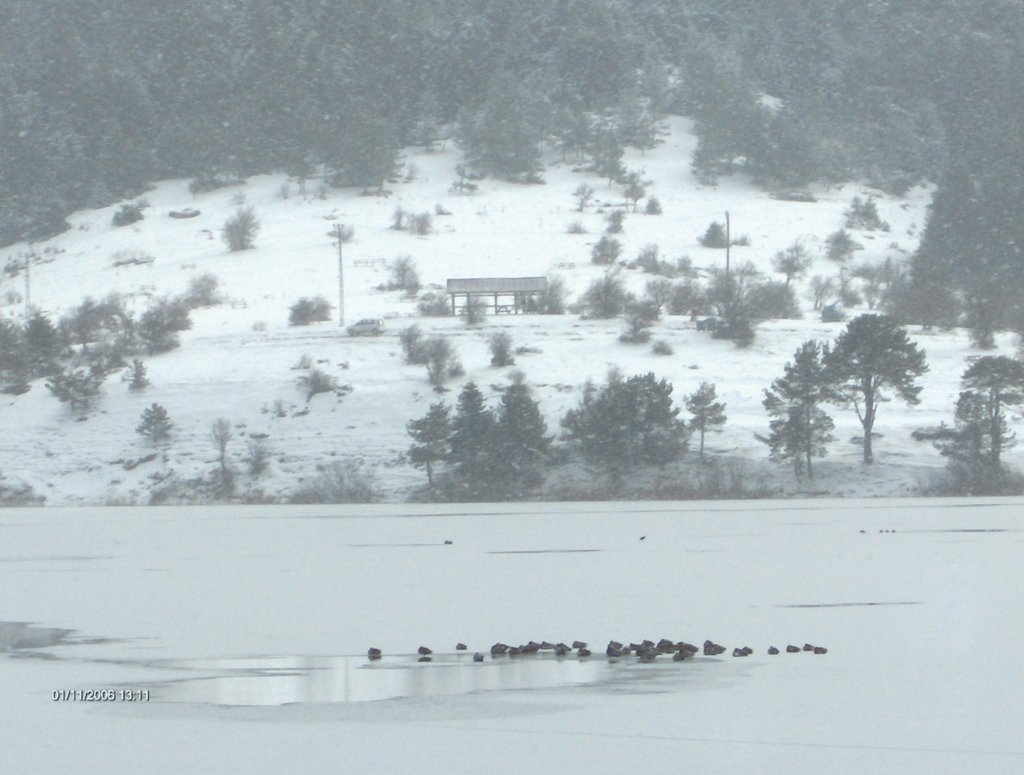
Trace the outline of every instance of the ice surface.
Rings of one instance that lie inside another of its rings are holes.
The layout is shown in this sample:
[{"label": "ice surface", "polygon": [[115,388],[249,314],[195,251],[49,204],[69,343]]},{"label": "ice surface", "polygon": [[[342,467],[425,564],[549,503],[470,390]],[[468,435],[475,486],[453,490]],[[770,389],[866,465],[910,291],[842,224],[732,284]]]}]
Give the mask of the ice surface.
[{"label": "ice surface", "polygon": [[[0,512],[2,619],[73,632],[62,642],[12,652],[0,659],[4,688],[0,709],[6,771],[149,772],[521,772],[525,769],[597,772],[688,767],[710,772],[863,773],[1007,773],[1023,765],[1021,685],[1022,585],[1020,499],[966,501],[842,501],[364,507],[12,510]],[[499,686],[502,666],[459,663],[494,642],[585,640],[602,650],[606,641],[664,637],[727,645],[726,655],[697,662],[561,664],[544,655]],[[53,701],[54,690],[150,687],[149,703]],[[338,676],[345,673],[386,678],[357,691],[363,702],[338,702]],[[829,654],[766,655],[768,645],[826,645]],[[439,661],[424,665],[411,661],[420,643],[434,648]],[[378,666],[363,657],[372,644],[386,653]],[[754,647],[752,657],[732,658],[732,647]],[[452,653],[459,641],[470,645],[466,655]]]}]

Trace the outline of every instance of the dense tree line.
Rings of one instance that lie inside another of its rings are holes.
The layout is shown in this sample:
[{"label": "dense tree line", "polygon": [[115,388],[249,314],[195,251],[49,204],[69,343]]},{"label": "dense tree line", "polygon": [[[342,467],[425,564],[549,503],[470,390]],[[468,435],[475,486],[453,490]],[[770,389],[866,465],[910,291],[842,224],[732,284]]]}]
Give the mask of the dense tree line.
[{"label": "dense tree line", "polygon": [[[503,390],[499,405],[495,408],[488,407],[482,393],[474,382],[467,383],[459,394],[454,412],[443,402],[433,404],[425,416],[409,422],[407,428],[413,443],[409,451],[410,463],[425,469],[431,497],[458,500],[499,500],[524,498],[539,482],[551,440],[537,403],[520,374]],[[437,472],[444,466],[443,476]]]},{"label": "dense tree line", "polygon": [[970,301],[1007,284],[990,279],[1009,269],[1020,235],[1007,203],[1018,201],[1022,154],[1020,82],[1024,28],[1021,5],[1011,0],[847,3],[788,0],[539,0],[340,3],[334,0],[208,2],[181,0],[172,6],[104,1],[10,0],[0,8],[0,143],[0,244],[53,233],[72,208],[103,205],[167,176],[191,176],[201,186],[275,168],[303,179],[317,172],[337,184],[379,188],[395,170],[399,148],[409,145],[433,146],[454,135],[478,170],[519,180],[539,180],[542,148],[559,149],[563,157],[589,161],[598,173],[618,177],[622,146],[649,147],[657,142],[659,117],[668,112],[694,116],[700,140],[693,166],[706,177],[742,168],[769,186],[865,177],[886,189],[899,190],[923,178],[941,181],[917,277],[953,272],[965,288],[968,313],[982,316],[993,306]]},{"label": "dense tree line", "polygon": [[[0,319],[0,393],[20,394],[30,390],[32,380],[44,378],[51,393],[73,410],[90,408],[98,396],[105,377],[126,368],[125,379],[131,390],[140,390],[149,384],[142,361],[136,357],[128,364],[129,357],[144,354],[152,355],[170,351],[179,346],[179,333],[191,327],[190,313],[193,308],[208,305],[194,296],[156,299],[137,317],[120,295],[113,294],[99,301],[89,298],[70,310],[55,324],[46,313],[35,312],[22,322]],[[193,282],[192,291],[202,284]]]},{"label": "dense tree line", "polygon": [[969,325],[978,345],[990,348],[999,329],[1024,330],[1024,222],[1017,214],[1024,195],[1024,6],[1015,0],[947,0],[851,4],[841,0],[558,0],[439,0],[431,4],[400,0],[350,4],[331,0],[206,2],[183,0],[170,6],[103,0],[8,0],[0,10],[0,245],[55,234],[73,208],[110,204],[163,177],[193,177],[195,191],[256,172],[282,169],[302,181],[315,174],[334,184],[380,188],[395,172],[403,146],[433,147],[455,137],[476,171],[522,181],[542,180],[544,153],[555,151],[613,180],[623,178],[622,147],[650,147],[658,141],[660,117],[669,112],[693,116],[699,139],[692,166],[705,179],[741,169],[770,187],[862,179],[896,193],[924,179],[939,183],[919,250],[890,310],[907,323]]},{"label": "dense tree line", "polygon": [[[703,383],[683,400],[691,418],[684,420],[672,397],[673,384],[650,373],[627,377],[612,369],[603,385],[585,384],[579,403],[560,418],[562,446],[555,448],[537,402],[519,373],[502,392],[499,407],[489,408],[480,389],[470,381],[459,394],[454,412],[443,402],[432,405],[425,416],[408,423],[410,463],[426,470],[430,498],[465,500],[521,499],[537,493],[545,470],[559,462],[576,461],[591,465],[606,474],[613,492],[621,490],[630,475],[643,468],[661,467],[681,460],[692,437],[697,443],[696,465],[705,465],[705,434],[720,430],[728,419],[713,384]],[[853,409],[865,433],[859,438],[865,466],[876,462],[872,444],[880,405],[895,399],[914,405],[922,388],[917,381],[928,370],[924,351],[911,342],[897,320],[884,315],[865,314],[851,321],[833,344],[805,341],[783,371],[764,391],[763,405],[768,415],[768,434],[754,436],[768,446],[771,460],[792,465],[797,477],[814,477],[813,460],[826,454],[835,424],[826,409],[830,405]],[[962,375],[962,391],[954,409],[954,424],[915,431],[914,438],[931,438],[948,461],[950,491],[962,494],[996,494],[1016,491],[1018,479],[1005,467],[1001,453],[1015,444],[1008,409],[1024,404],[1024,363],[1003,355],[976,358]]]}]

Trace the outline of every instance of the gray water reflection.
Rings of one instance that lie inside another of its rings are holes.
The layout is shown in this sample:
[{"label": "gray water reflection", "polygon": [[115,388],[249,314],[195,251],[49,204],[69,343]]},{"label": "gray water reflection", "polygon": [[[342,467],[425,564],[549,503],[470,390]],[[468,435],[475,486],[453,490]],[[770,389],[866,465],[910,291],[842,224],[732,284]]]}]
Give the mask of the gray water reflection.
[{"label": "gray water reflection", "polygon": [[24,649],[35,649],[44,648],[61,644],[65,642],[73,631],[68,629],[39,626],[31,623],[23,622],[0,622],[0,651],[9,652]]},{"label": "gray water reflection", "polygon": [[435,657],[430,663],[418,662],[415,656],[386,658],[371,664],[365,656],[309,657],[258,657],[224,660],[198,660],[176,663],[166,666],[195,671],[198,675],[166,683],[153,689],[153,700],[169,702],[212,704],[224,706],[267,706],[297,703],[343,703],[405,698],[466,694],[475,692],[565,687],[588,684],[613,679],[627,665],[601,658],[581,660],[571,657],[562,659],[540,656],[517,658],[501,657],[477,663],[467,654]]}]

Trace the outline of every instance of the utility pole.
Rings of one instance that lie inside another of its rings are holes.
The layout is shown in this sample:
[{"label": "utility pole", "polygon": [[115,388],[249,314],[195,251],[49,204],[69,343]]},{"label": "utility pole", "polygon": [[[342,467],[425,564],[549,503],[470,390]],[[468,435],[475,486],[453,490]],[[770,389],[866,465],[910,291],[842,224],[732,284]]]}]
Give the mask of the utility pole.
[{"label": "utility pole", "polygon": [[341,224],[336,224],[330,233],[336,242],[338,254],[338,267],[339,301],[338,307],[339,315],[339,326],[343,328],[345,319],[344,310],[344,289],[343,266],[343,244],[351,240],[353,235],[353,228]]},{"label": "utility pole", "polygon": [[730,220],[730,215],[728,211],[725,212],[726,230],[726,266],[725,270],[727,283],[730,275],[730,255],[731,243]]},{"label": "utility pole", "polygon": [[727,316],[731,316],[731,299],[732,293],[730,273],[730,256],[731,244],[730,215],[728,211],[725,212],[726,232],[726,254],[725,277],[726,307],[726,312]]},{"label": "utility pole", "polygon": [[25,297],[24,314],[27,321],[31,306],[31,283],[30,274],[31,260],[34,254],[34,249],[30,242],[29,251],[25,257]]}]

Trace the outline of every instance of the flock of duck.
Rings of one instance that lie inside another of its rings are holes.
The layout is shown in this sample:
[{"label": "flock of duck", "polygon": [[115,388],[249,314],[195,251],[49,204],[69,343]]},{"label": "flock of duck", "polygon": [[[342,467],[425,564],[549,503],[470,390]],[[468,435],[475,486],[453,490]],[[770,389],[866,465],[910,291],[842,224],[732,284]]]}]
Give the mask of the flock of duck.
[{"label": "flock of duck", "polygon": [[[706,640],[702,649],[684,641],[676,642],[663,638],[656,643],[646,639],[639,643],[624,644],[613,640],[609,642],[605,650],[605,657],[615,660],[633,655],[642,663],[653,663],[657,657],[671,655],[672,661],[684,661],[702,652],[704,656],[715,656],[723,654],[727,650],[725,646]],[[512,657],[550,652],[556,657],[568,657],[574,652],[577,659],[585,659],[593,655],[586,642],[574,641],[571,646],[561,642],[557,643],[531,641],[526,644],[514,646],[499,642],[490,647],[490,658]],[[786,645],[785,653],[796,653],[807,652],[817,654],[827,654],[827,648],[806,643],[802,646]],[[420,662],[432,662],[434,652],[429,647],[419,646],[418,653]],[[752,648],[744,646],[732,649],[732,657],[745,657],[755,653]],[[366,652],[370,661],[380,660],[383,655],[381,649],[372,647]],[[485,654],[478,651],[473,654],[473,662],[484,662]],[[454,649],[460,652],[469,650],[465,643],[458,643]],[[776,655],[782,653],[774,646],[767,648],[767,654]]]}]

